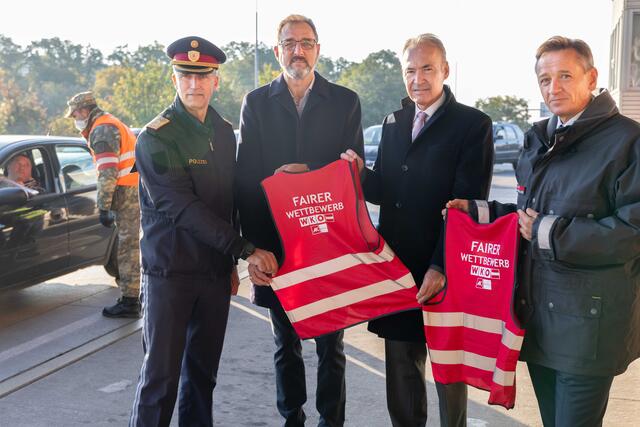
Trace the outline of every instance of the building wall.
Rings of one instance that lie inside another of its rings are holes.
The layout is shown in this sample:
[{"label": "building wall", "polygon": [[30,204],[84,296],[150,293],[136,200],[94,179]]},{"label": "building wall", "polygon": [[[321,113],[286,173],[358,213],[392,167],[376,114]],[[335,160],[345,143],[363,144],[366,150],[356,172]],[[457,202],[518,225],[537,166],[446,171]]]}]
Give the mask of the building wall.
[{"label": "building wall", "polygon": [[613,0],[612,20],[610,42],[610,66],[608,87],[621,112],[637,121],[640,121],[640,0]]}]

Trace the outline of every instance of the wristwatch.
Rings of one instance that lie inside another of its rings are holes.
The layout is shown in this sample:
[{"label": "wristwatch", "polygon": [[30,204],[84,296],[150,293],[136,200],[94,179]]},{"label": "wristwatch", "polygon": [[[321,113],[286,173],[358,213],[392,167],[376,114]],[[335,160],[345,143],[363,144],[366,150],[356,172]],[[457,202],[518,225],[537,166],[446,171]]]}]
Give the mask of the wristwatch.
[{"label": "wristwatch", "polygon": [[241,252],[239,257],[244,260],[245,260],[254,253],[256,249],[254,245],[250,242],[247,241],[244,245]]}]

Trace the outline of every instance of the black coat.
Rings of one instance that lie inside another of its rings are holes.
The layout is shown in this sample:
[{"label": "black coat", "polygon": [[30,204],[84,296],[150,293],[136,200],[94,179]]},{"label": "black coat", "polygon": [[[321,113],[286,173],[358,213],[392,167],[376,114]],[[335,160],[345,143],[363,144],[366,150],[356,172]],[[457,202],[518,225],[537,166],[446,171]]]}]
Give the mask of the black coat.
[{"label": "black coat", "polygon": [[[242,108],[240,126],[241,142],[238,153],[236,179],[236,199],[243,236],[258,247],[272,251],[280,261],[282,253],[278,234],[272,220],[260,182],[273,174],[276,169],[287,163],[306,163],[313,170],[338,159],[343,152],[350,148],[363,155],[363,140],[361,124],[361,112],[359,98],[353,91],[331,83],[316,73],[313,86],[301,118],[297,112],[291,95],[282,75],[270,83],[251,92],[245,97]],[[278,302],[270,287],[254,286],[253,299],[256,304],[269,307]]]},{"label": "black coat", "polygon": [[[430,265],[443,272],[443,223],[441,211],[448,200],[455,198],[475,198],[488,196],[492,174],[493,157],[492,122],[487,115],[473,108],[457,103],[449,88],[445,86],[446,100],[427,122],[415,141],[411,143],[411,135],[416,105],[408,99],[403,100],[403,108],[387,116],[384,120],[378,155],[373,171],[367,169],[364,190],[367,201],[380,205],[379,232],[411,272],[419,287]],[[421,311],[415,310],[378,319],[369,323],[369,330],[385,338],[407,341],[425,341]]]},{"label": "black coat", "polygon": [[[640,124],[620,114],[608,92],[602,91],[573,125],[554,133],[557,117],[536,123],[526,135],[524,149],[516,171],[519,190],[517,208],[531,208],[540,213],[533,226],[532,242],[522,241],[520,255],[516,310],[526,329],[521,358],[559,371],[582,375],[616,375],[622,373],[631,361],[640,356],[639,306],[640,278]],[[490,205],[492,218],[515,210],[517,205],[505,205],[494,202]],[[555,141],[554,148],[549,150],[550,140]]]},{"label": "black coat", "polygon": [[140,132],[136,145],[136,168],[140,175],[140,201],[142,234],[140,244],[142,269],[145,274],[166,277],[210,278],[227,275],[231,272],[234,256],[238,256],[246,242],[232,226],[233,202],[233,181],[235,149],[235,138],[232,127],[210,107],[207,114],[206,124],[202,124],[185,110],[177,97],[173,104]]}]

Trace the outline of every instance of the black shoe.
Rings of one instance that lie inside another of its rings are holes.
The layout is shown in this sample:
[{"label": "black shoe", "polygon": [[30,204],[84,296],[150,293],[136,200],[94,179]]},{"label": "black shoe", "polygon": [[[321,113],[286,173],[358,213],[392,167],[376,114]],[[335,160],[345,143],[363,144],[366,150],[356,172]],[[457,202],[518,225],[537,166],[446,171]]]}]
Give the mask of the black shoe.
[{"label": "black shoe", "polygon": [[123,297],[118,299],[115,305],[109,307],[105,307],[102,312],[103,316],[113,318],[141,318],[141,307],[140,302],[138,298],[130,297]]}]

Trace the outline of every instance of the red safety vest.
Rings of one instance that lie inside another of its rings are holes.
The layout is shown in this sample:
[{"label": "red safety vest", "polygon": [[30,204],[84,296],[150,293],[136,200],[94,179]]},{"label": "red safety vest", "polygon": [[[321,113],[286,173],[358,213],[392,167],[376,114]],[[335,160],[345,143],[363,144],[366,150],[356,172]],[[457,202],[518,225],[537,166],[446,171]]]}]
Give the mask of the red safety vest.
[{"label": "red safety vest", "polygon": [[491,224],[478,224],[463,212],[450,208],[447,214],[445,244],[445,259],[447,287],[442,303],[423,306],[423,319],[434,379],[443,384],[462,382],[490,392],[489,403],[501,405],[508,409],[513,408],[515,401],[515,371],[525,331],[520,328],[513,314],[513,303],[519,235],[518,215],[514,213],[499,218]]},{"label": "red safety vest", "polygon": [[356,166],[344,160],[338,160],[321,169],[301,174],[280,173],[261,181],[283,246],[284,261],[272,283],[274,291],[298,335],[303,339],[316,337],[396,312],[419,308],[416,299],[417,288],[411,274],[377,232],[370,220],[362,192]]}]

